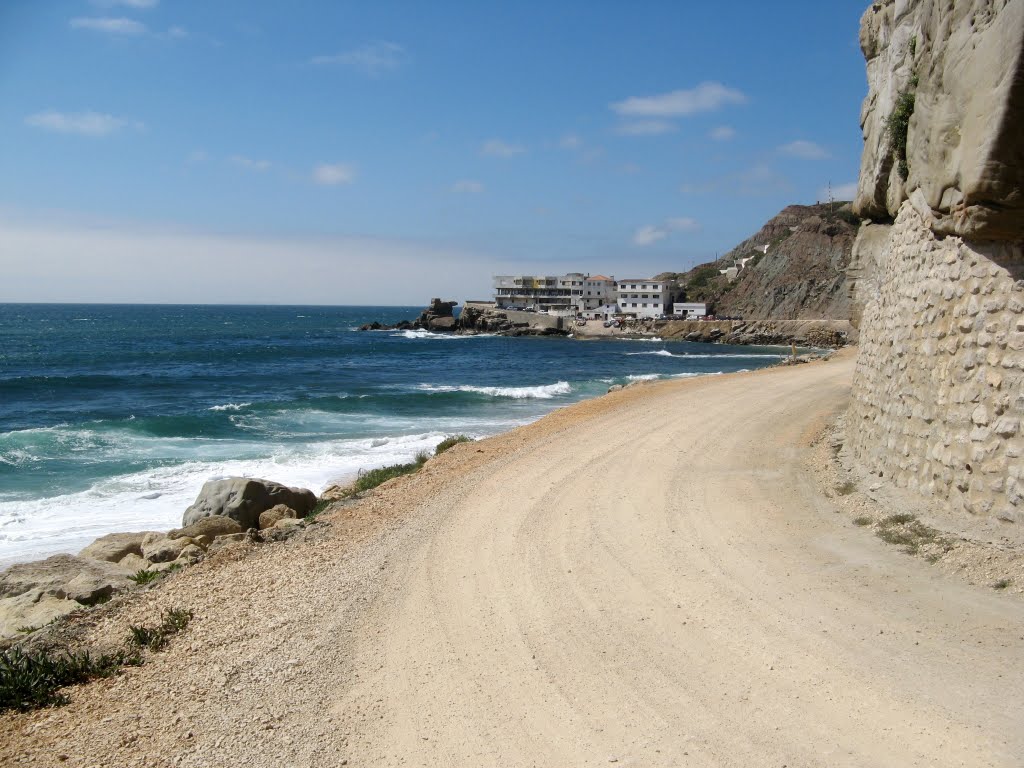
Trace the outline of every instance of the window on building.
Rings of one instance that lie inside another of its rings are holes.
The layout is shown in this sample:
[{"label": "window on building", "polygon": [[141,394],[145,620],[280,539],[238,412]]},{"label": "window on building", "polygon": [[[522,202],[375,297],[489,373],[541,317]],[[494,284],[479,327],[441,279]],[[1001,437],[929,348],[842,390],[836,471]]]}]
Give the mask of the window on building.
[{"label": "window on building", "polygon": [[643,308],[647,308],[648,306],[648,304],[647,303],[643,303],[642,306]]}]

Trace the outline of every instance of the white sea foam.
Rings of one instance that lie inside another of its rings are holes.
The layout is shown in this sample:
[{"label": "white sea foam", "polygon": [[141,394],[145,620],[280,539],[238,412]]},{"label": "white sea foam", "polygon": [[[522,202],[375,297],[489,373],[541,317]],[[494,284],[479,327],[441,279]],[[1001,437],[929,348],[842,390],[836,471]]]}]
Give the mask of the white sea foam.
[{"label": "white sea foam", "polygon": [[746,353],[698,354],[677,354],[664,349],[660,350],[633,352],[624,353],[628,356],[647,355],[652,355],[694,360],[699,359],[775,359],[788,356],[771,353],[768,354]]},{"label": "white sea foam", "polygon": [[238,411],[244,408],[252,406],[252,402],[244,402],[242,403],[229,403],[210,407],[208,410],[213,411]]},{"label": "white sea foam", "polygon": [[389,334],[395,338],[418,339],[429,339],[444,340],[463,339],[486,338],[493,337],[497,334],[490,334],[482,333],[466,335],[458,334],[448,334],[436,333],[420,329],[414,330],[405,330],[399,333],[395,333]]},{"label": "white sea foam", "polygon": [[661,374],[640,374],[636,375],[630,375],[625,378],[631,381],[646,381],[655,380],[661,378]]},{"label": "white sea foam", "polygon": [[535,386],[513,387],[487,387],[468,385],[440,385],[422,384],[418,386],[418,390],[430,392],[473,392],[491,396],[518,399],[534,398],[539,399],[550,399],[560,395],[571,394],[572,388],[567,381],[560,381],[554,384]]},{"label": "white sea foam", "polygon": [[[330,483],[347,481],[362,470],[411,460],[420,451],[431,450],[450,432],[432,430],[427,432],[394,436],[384,440],[350,439],[308,444],[263,445],[264,456],[206,461],[195,460],[104,479],[85,491],[34,500],[10,499],[0,502],[0,568],[16,561],[45,556],[57,552],[76,552],[99,536],[112,532],[134,530],[165,530],[180,525],[183,512],[193,502],[205,481],[228,476],[260,477],[321,492]],[[498,431],[494,428],[470,434],[476,436]]]}]

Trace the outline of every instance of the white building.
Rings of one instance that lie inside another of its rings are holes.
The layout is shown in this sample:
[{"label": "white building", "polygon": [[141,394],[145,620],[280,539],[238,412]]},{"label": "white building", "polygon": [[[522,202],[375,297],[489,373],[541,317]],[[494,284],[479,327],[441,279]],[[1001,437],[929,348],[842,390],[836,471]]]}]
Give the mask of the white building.
[{"label": "white building", "polygon": [[530,275],[508,276],[494,276],[493,281],[496,307],[500,309],[513,307],[534,309],[540,311],[568,312],[574,310],[578,300],[582,297],[585,275],[581,273],[570,273],[562,276],[536,276]]},{"label": "white building", "polygon": [[705,303],[684,303],[678,302],[674,304],[673,315],[681,319],[696,319],[707,316],[707,307]]},{"label": "white building", "polygon": [[583,282],[582,293],[577,302],[577,310],[581,315],[616,303],[617,297],[615,278],[602,275],[586,276]]},{"label": "white building", "polygon": [[658,280],[651,278],[620,279],[617,286],[618,304],[621,313],[639,318],[654,318],[671,313],[676,291],[674,284],[670,281]]}]

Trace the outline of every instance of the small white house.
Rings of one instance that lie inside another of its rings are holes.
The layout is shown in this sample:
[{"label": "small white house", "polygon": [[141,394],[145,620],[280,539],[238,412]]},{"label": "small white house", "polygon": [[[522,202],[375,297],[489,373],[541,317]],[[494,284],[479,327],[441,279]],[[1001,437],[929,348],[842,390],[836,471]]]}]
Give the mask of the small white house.
[{"label": "small white house", "polygon": [[673,316],[680,319],[697,319],[707,316],[707,305],[704,303],[682,303],[676,302],[673,307]]}]

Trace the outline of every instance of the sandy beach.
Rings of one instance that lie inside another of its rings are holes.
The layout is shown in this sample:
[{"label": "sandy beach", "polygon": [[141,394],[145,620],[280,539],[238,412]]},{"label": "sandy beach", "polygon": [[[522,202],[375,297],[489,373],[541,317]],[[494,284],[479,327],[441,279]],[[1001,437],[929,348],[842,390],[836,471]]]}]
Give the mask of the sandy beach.
[{"label": "sandy beach", "polygon": [[68,706],[1,718],[0,764],[81,766],[483,766],[665,765],[734,766],[1017,766],[1024,751],[1024,602],[958,580],[858,529],[830,498],[816,471],[811,444],[845,407],[855,358],[846,351],[828,362],[636,386],[563,409],[533,424],[484,441],[456,446],[414,475],[388,483],[288,542],[230,549],[166,580],[117,610],[98,609],[76,620],[79,640],[97,649],[122,640],[129,624],[153,619],[162,608],[183,607],[196,612],[191,626],[143,666],[71,691]]}]

